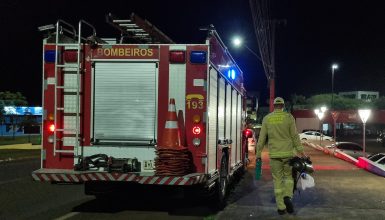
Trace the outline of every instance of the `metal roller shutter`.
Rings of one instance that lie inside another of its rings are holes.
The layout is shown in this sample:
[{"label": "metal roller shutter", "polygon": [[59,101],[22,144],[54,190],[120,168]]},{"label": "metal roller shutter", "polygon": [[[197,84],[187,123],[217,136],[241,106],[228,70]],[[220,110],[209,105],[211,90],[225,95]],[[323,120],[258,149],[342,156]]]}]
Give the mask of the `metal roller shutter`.
[{"label": "metal roller shutter", "polygon": [[222,78],[220,78],[219,83],[218,105],[218,139],[223,140],[225,139],[225,80]]},{"label": "metal roller shutter", "polygon": [[[231,138],[233,142],[232,145],[232,150],[235,151],[237,150],[237,152],[239,148],[237,140],[238,140],[237,137],[239,135],[237,131],[239,121],[237,119],[237,105],[238,107],[237,100],[237,92],[238,91],[234,90],[232,92],[232,112],[231,125],[232,123],[231,130]],[[232,162],[236,162],[235,160]]]},{"label": "metal roller shutter", "polygon": [[157,71],[155,63],[139,63],[127,62],[123,63],[111,62],[95,62],[94,89],[94,138],[97,139],[127,140],[142,141],[154,140],[156,136],[156,126],[157,110],[156,105],[157,95],[156,90],[157,86]]},{"label": "metal roller shutter", "polygon": [[237,137],[238,153],[237,159],[240,160],[240,156],[242,153],[242,138],[241,140],[242,131],[243,127],[242,129],[242,97],[239,93],[238,95],[237,112]]},{"label": "metal roller shutter", "polygon": [[209,84],[208,117],[208,124],[209,128],[208,137],[208,160],[209,158],[208,165],[208,170],[209,172],[216,169],[216,165],[217,133],[217,83],[217,71],[211,68],[210,73]]},{"label": "metal roller shutter", "polygon": [[225,135],[226,139],[231,139],[231,107],[232,99],[231,101],[232,93],[232,89],[230,84],[227,84],[226,87],[226,106],[225,117],[226,125],[225,129],[226,133]]}]

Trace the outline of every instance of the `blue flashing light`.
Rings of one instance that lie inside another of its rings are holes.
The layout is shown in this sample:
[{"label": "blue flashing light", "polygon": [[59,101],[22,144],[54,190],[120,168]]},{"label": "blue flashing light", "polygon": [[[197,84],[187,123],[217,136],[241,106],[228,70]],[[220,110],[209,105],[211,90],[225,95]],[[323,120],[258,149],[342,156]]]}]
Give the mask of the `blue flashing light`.
[{"label": "blue flashing light", "polygon": [[230,79],[234,80],[236,77],[236,71],[233,69],[228,69],[227,72],[227,78]]},{"label": "blue flashing light", "polygon": [[55,61],[55,50],[47,50],[46,52],[45,50],[44,57],[45,62],[50,63],[56,62]]},{"label": "blue flashing light", "polygon": [[205,64],[207,61],[207,52],[205,51],[191,51],[190,56],[190,62],[194,64]]}]

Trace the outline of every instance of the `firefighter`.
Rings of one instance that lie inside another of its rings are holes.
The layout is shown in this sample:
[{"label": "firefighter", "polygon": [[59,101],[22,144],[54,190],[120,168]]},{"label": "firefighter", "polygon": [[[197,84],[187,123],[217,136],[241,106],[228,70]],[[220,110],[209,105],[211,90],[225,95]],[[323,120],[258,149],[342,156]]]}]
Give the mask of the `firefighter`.
[{"label": "firefighter", "polygon": [[292,168],[289,164],[290,159],[294,157],[297,153],[299,156],[306,157],[303,147],[301,144],[297,131],[294,118],[291,114],[283,111],[284,105],[284,99],[280,97],[274,98],[274,111],[263,118],[262,126],[259,137],[256,150],[256,158],[257,162],[261,160],[261,153],[266,143],[267,144],[270,158],[270,166],[274,184],[274,191],[278,214],[282,215],[286,213],[286,211],[291,214],[295,211],[292,203],[294,181],[292,175]]}]

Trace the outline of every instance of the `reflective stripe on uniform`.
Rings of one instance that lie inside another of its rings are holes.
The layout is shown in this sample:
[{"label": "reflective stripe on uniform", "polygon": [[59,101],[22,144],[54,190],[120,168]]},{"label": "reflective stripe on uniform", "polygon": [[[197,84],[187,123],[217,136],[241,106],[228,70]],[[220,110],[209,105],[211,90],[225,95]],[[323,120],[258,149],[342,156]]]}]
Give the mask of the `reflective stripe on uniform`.
[{"label": "reflective stripe on uniform", "polygon": [[270,158],[286,158],[294,156],[294,152],[291,150],[292,151],[277,152],[273,152],[269,151],[269,154]]}]

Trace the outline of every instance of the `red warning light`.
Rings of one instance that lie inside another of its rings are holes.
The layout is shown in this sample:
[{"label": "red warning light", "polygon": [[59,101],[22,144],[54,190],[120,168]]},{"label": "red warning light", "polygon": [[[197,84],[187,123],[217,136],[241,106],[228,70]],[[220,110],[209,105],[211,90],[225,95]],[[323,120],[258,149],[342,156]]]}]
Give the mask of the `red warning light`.
[{"label": "red warning light", "polygon": [[252,131],[248,129],[246,129],[245,131],[244,129],[244,134],[246,138],[251,138],[252,136]]}]

